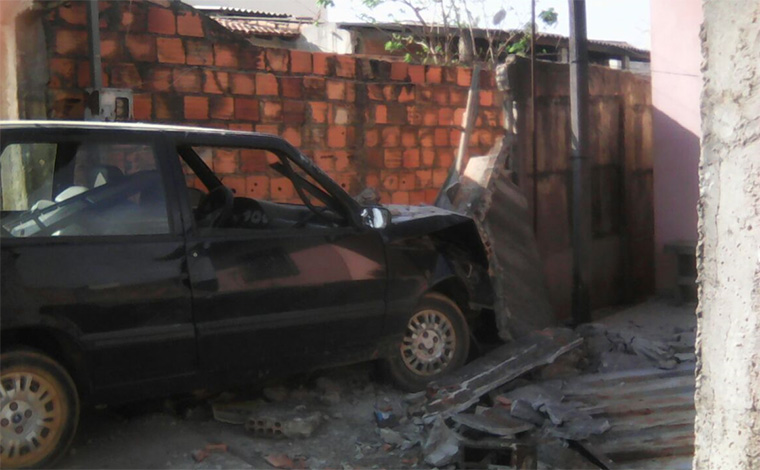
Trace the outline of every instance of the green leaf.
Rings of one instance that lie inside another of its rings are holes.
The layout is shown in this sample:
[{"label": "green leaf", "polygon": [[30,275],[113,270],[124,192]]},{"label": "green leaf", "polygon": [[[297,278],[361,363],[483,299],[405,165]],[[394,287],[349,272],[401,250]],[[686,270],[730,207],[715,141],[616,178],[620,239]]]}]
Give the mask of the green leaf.
[{"label": "green leaf", "polygon": [[543,11],[538,14],[539,19],[546,25],[555,25],[558,20],[558,14],[553,7]]},{"label": "green leaf", "polygon": [[510,45],[508,49],[507,49],[510,54],[518,54],[526,52],[528,49],[529,43],[529,39],[527,36],[523,36],[520,40]]},{"label": "green leaf", "polygon": [[400,42],[392,40],[390,40],[385,43],[385,50],[390,52],[397,51],[403,48],[404,46]]}]

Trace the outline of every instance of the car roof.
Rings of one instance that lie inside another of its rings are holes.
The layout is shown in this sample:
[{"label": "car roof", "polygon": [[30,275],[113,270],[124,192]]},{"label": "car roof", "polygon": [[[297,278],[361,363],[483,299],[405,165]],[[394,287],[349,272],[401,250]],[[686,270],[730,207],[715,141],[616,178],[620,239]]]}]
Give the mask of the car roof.
[{"label": "car roof", "polygon": [[270,134],[244,131],[234,131],[225,129],[207,128],[202,127],[132,122],[115,122],[81,121],[32,120],[0,120],[0,129],[32,129],[36,128],[53,129],[101,130],[105,131],[122,130],[137,132],[152,132],[178,134],[186,137],[191,135],[200,136],[258,137],[274,137]]},{"label": "car roof", "polygon": [[178,139],[203,141],[213,145],[245,146],[253,143],[265,145],[263,148],[274,151],[278,150],[286,153],[290,159],[294,160],[304,169],[309,172],[341,199],[351,206],[357,206],[356,201],[312,160],[282,137],[276,135],[263,133],[222,129],[132,122],[67,121],[45,120],[0,120],[0,137],[3,131],[15,130],[27,133],[36,129],[64,131],[68,130],[101,132],[118,131],[125,131],[137,133],[154,133],[168,135]]}]

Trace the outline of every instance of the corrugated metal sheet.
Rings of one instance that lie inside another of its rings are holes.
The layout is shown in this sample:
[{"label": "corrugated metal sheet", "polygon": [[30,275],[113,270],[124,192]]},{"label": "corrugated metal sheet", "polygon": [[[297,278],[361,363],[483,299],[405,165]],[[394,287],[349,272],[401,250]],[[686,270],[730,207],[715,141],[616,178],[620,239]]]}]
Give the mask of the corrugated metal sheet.
[{"label": "corrugated metal sheet", "polygon": [[194,6],[198,10],[210,13],[220,13],[227,16],[246,16],[262,18],[289,18],[293,16],[286,13],[277,13],[268,11],[256,10],[232,7],[224,6]]},{"label": "corrugated metal sheet", "polygon": [[[650,52],[622,41],[599,40],[589,39],[588,46],[590,51],[607,52],[629,52],[635,59],[648,61],[650,57]],[[351,30],[371,29],[375,30],[379,29],[390,32],[401,31],[417,34],[422,34],[424,29],[419,23],[411,22],[401,23],[339,23],[340,28]],[[476,38],[490,37],[494,38],[507,39],[511,42],[520,40],[525,33],[523,30],[516,29],[502,30],[504,29],[476,28],[472,31]],[[539,44],[568,47],[568,37],[557,34],[538,32],[536,38]],[[442,32],[446,29],[443,24],[429,24],[428,27]]]},{"label": "corrugated metal sheet", "polygon": [[289,37],[296,37],[300,36],[300,28],[301,24],[295,23],[243,18],[233,18],[211,17],[221,25],[230,31],[247,36],[266,36]]},{"label": "corrugated metal sheet", "polygon": [[566,400],[583,403],[594,417],[607,418],[612,428],[603,434],[591,437],[588,442],[596,449],[622,468],[666,468],[691,469],[694,448],[694,393],[695,387],[694,364],[690,363],[673,370],[641,369],[614,373],[587,375],[567,380],[563,387]]}]

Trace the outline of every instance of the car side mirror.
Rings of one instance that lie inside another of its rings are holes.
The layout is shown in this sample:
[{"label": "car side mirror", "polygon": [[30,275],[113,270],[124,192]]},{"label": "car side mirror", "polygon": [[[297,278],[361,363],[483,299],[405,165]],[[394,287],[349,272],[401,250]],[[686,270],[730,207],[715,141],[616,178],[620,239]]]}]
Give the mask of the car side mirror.
[{"label": "car side mirror", "polygon": [[387,208],[381,207],[366,207],[362,209],[361,216],[364,225],[370,228],[377,229],[384,229],[390,224],[391,218],[391,213]]}]

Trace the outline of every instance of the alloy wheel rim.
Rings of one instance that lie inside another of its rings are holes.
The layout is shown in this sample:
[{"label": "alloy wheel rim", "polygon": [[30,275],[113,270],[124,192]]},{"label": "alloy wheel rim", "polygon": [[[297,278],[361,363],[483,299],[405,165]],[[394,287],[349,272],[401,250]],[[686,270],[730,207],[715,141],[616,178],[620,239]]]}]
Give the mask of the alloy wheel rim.
[{"label": "alloy wheel rim", "polygon": [[417,375],[428,376],[437,374],[446,369],[453,359],[457,344],[457,339],[452,323],[446,316],[435,310],[424,310],[417,313],[409,320],[401,346],[401,352],[404,363],[409,370]]},{"label": "alloy wheel rim", "polygon": [[33,465],[47,455],[57,444],[60,439],[61,431],[66,413],[66,406],[62,398],[62,394],[52,379],[44,374],[27,371],[4,372],[0,378],[0,462],[6,467],[19,467]]}]

